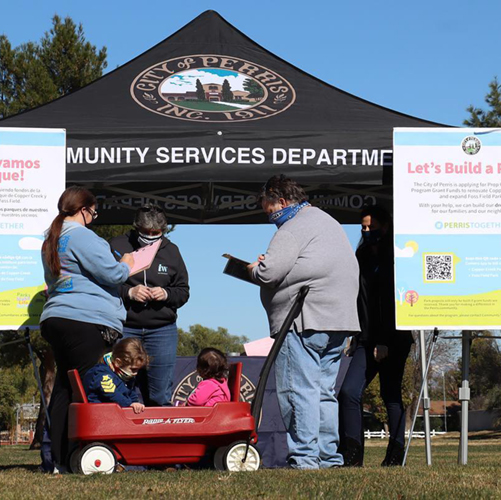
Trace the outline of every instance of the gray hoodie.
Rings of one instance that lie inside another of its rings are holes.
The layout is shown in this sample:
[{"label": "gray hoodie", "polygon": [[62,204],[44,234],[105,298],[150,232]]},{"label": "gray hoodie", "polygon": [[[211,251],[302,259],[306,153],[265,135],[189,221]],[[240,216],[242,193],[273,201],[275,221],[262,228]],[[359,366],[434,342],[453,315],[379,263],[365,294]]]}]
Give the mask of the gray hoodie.
[{"label": "gray hoodie", "polygon": [[272,336],[277,333],[301,287],[307,284],[310,288],[301,313],[294,324],[298,332],[309,330],[325,332],[332,331],[358,332],[360,329],[357,312],[357,299],[359,284],[359,268],[356,258],[345,233],[340,224],[333,218],[316,207],[304,208],[293,218],[288,221],[279,228],[272,239],[263,261],[253,269],[252,276],[254,281],[261,286],[261,300],[268,316]]}]

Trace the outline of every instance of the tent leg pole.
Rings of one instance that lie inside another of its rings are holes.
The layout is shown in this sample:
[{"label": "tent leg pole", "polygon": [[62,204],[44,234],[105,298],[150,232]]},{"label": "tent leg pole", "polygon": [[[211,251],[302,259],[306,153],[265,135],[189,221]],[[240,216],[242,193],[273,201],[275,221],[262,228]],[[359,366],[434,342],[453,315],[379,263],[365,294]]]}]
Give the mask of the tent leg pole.
[{"label": "tent leg pole", "polygon": [[460,436],[459,465],[467,465],[468,457],[468,416],[470,395],[469,380],[470,353],[471,349],[471,331],[462,331],[462,384],[459,390],[459,399],[461,403],[461,431]]}]

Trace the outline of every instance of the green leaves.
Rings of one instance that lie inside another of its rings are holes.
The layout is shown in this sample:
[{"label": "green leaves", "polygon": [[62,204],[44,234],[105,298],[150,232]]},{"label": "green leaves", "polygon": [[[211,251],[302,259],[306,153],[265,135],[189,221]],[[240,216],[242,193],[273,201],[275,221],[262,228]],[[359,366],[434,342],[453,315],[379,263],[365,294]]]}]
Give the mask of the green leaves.
[{"label": "green leaves", "polygon": [[86,41],[82,25],[77,26],[68,16],[63,21],[57,14],[52,21],[52,29],[44,35],[39,43],[27,42],[13,49],[5,36],[0,36],[0,119],[39,106],[78,89],[100,77],[107,66],[105,46],[98,51],[95,46]]},{"label": "green leaves", "polygon": [[241,353],[243,350],[243,343],[249,342],[245,336],[237,336],[229,334],[227,329],[220,327],[216,330],[198,324],[190,326],[188,333],[178,328],[178,345],[177,356],[197,356],[202,349],[208,347],[214,347],[225,353]]},{"label": "green leaves", "polygon": [[464,120],[463,124],[467,126],[476,127],[492,127],[496,128],[501,126],[501,86],[496,77],[489,83],[490,92],[486,95],[485,100],[490,109],[484,110],[480,108],[475,108],[472,104],[466,109],[470,114],[470,118]]}]

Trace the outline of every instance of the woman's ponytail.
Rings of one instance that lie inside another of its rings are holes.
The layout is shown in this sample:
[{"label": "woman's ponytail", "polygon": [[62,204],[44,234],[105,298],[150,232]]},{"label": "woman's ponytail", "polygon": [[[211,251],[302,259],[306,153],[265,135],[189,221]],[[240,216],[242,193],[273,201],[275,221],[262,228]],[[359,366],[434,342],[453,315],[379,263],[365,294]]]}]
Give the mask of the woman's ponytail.
[{"label": "woman's ponytail", "polygon": [[52,275],[57,278],[60,274],[61,270],[61,265],[58,251],[59,239],[61,234],[63,223],[66,217],[76,215],[82,208],[95,206],[97,202],[95,197],[90,191],[85,188],[77,186],[73,186],[66,189],[61,196],[58,202],[58,207],[59,213],[55,218],[51,224],[42,247],[42,252]]}]

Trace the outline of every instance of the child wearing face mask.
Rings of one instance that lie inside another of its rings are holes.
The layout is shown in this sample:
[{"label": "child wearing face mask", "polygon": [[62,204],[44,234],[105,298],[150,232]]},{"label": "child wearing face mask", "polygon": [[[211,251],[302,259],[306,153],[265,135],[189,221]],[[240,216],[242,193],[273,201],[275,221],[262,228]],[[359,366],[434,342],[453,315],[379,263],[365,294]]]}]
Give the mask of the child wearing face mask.
[{"label": "child wearing face mask", "polygon": [[88,371],[84,378],[84,385],[89,403],[116,403],[123,407],[132,407],[135,413],[140,413],[144,410],[145,406],[139,402],[137,394],[134,389],[134,381],[139,370],[148,365],[148,357],[140,340],[133,338],[126,338],[115,344],[111,353],[105,354],[100,362]]}]

